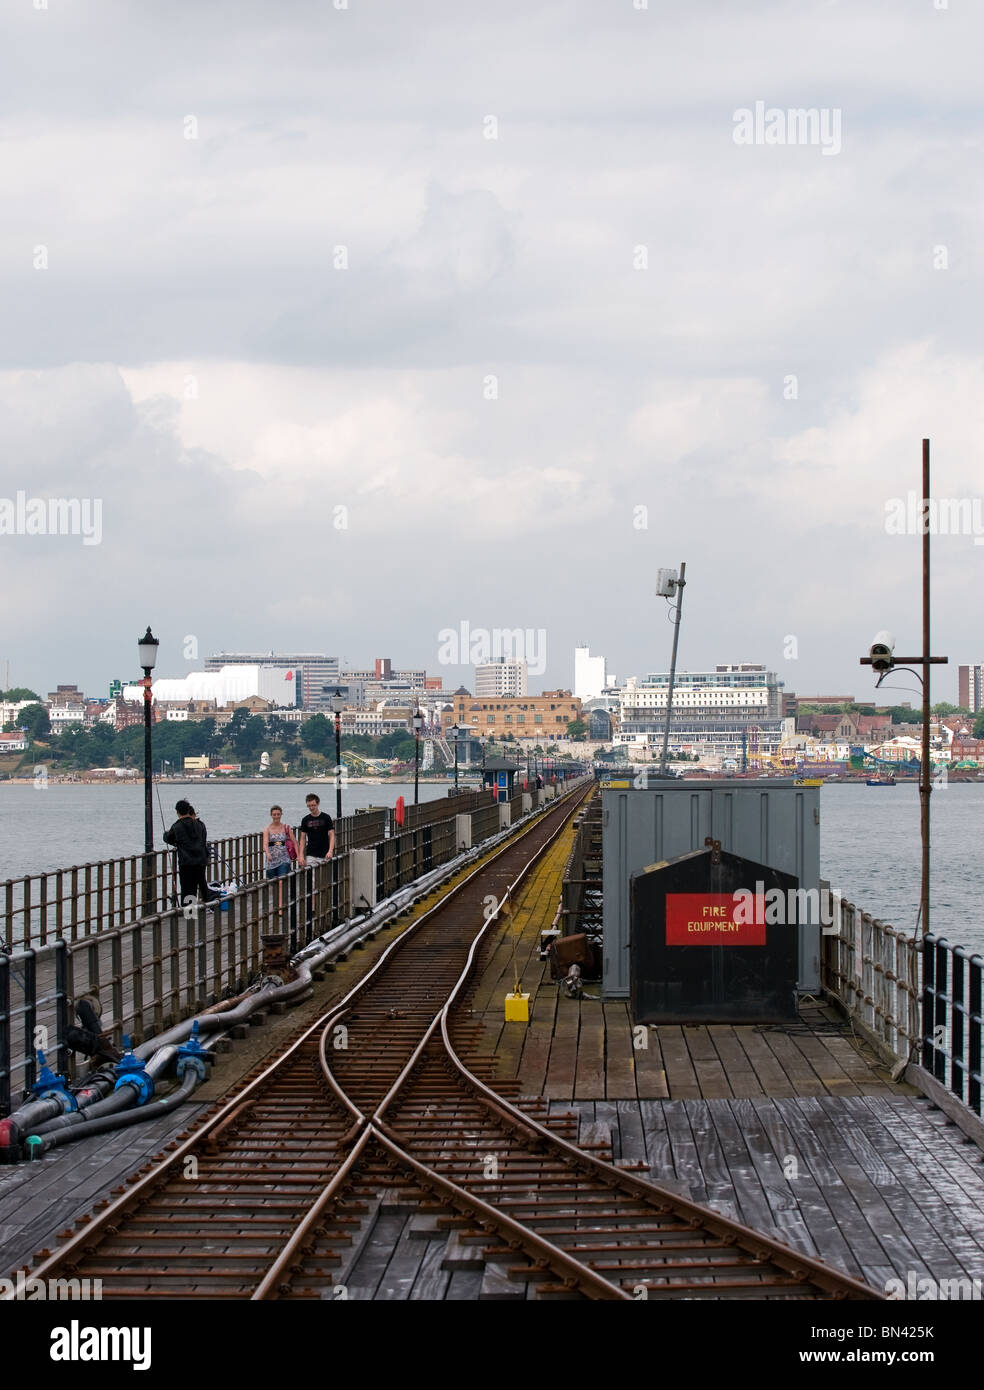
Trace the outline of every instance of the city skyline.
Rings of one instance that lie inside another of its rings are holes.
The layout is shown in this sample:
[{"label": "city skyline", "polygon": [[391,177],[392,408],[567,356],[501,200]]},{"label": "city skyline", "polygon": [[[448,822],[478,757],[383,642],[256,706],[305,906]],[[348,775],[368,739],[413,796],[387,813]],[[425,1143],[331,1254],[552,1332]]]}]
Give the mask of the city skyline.
[{"label": "city skyline", "polygon": [[[9,661],[9,686],[5,679],[8,666],[7,658],[0,658],[0,688],[33,688],[43,700],[60,685],[76,684],[88,698],[99,699],[108,695],[110,684],[121,678],[117,675],[99,675],[90,683],[74,678],[70,681],[42,679],[34,683],[18,679],[15,664]],[[731,657],[727,662],[715,659],[704,664],[678,665],[678,676],[686,676],[711,671],[730,664],[759,666],[774,672],[786,695],[831,698],[827,692],[839,689],[836,683],[824,677],[815,685],[792,686],[782,671],[763,662],[734,661]],[[884,684],[877,691],[872,680],[870,689],[856,679],[844,688],[856,702],[884,707],[920,704],[918,685],[907,693],[907,687]],[[984,669],[978,664],[965,662],[951,656],[949,666],[936,675],[933,690],[933,703],[959,703],[958,672],[961,667]],[[529,694],[538,695],[544,691],[563,689],[575,693],[574,652],[572,648],[568,679],[551,679],[550,668],[529,689]],[[444,678],[441,692],[429,690],[427,695],[445,695],[450,699],[462,684],[474,695],[476,665],[454,667],[463,674],[462,680],[450,675]],[[216,655],[211,653],[188,663],[183,676],[164,669],[159,655],[153,678],[154,682],[180,680],[196,671],[203,671]],[[643,681],[650,674],[667,674],[669,663],[651,663],[617,676],[618,689],[624,689],[629,680]],[[345,676],[361,669],[357,663],[348,664],[340,656],[338,679],[344,684]],[[394,676],[405,667],[396,658],[390,658]],[[453,668],[427,670],[428,677],[440,676]],[[135,684],[139,676],[121,677],[123,687]],[[284,653],[283,661],[297,663],[298,655]],[[282,654],[276,648],[265,650],[263,654],[277,657]],[[905,680],[907,671],[893,673],[893,680]],[[232,649],[227,646],[215,649],[217,653],[231,654]],[[952,695],[944,689],[949,683],[954,687]],[[246,652],[261,651],[257,648],[245,648]]]}]

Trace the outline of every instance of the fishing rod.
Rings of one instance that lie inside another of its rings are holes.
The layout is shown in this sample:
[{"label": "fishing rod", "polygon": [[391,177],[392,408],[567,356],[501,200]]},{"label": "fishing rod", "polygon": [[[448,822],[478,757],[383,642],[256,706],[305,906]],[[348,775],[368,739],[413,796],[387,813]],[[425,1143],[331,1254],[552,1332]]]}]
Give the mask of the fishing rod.
[{"label": "fishing rod", "polygon": [[[169,846],[164,841],[164,848],[172,850],[171,869],[171,907],[180,907],[180,896],[178,890],[176,869],[177,865],[177,852],[176,848]],[[163,832],[168,829],[164,813],[160,790],[159,779],[155,784]]]}]

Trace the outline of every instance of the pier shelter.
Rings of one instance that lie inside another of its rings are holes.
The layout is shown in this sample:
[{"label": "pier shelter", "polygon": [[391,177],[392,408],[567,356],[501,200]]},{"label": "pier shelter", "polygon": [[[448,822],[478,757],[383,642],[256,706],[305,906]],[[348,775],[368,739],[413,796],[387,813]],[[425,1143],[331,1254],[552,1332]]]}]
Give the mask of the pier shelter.
[{"label": "pier shelter", "polygon": [[495,790],[497,802],[501,803],[511,800],[515,793],[513,787],[515,776],[519,768],[517,764],[501,758],[487,758],[482,769],[483,786]]},{"label": "pier shelter", "polygon": [[798,920],[798,990],[812,994],[819,989],[820,943],[820,789],[794,785],[793,779],[757,779],[728,783],[690,779],[652,779],[648,786],[638,787],[633,779],[602,782],[604,963],[603,994],[609,999],[630,997],[631,958],[630,880],[647,868],[705,848],[707,841],[718,841],[722,850],[791,876],[802,890],[814,890]]}]

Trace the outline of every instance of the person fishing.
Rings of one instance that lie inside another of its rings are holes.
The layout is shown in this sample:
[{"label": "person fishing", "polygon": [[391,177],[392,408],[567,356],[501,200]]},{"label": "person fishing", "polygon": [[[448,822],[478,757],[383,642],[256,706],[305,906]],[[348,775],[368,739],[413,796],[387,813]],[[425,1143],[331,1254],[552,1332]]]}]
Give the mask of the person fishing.
[{"label": "person fishing", "polygon": [[208,858],[207,831],[204,822],[198,819],[194,809],[186,799],[177,801],[175,808],[179,817],[163,835],[164,841],[176,849],[177,854],[181,901],[186,904],[195,901],[200,894],[204,902],[209,903],[220,898],[221,894],[211,889],[206,880],[205,872]]}]

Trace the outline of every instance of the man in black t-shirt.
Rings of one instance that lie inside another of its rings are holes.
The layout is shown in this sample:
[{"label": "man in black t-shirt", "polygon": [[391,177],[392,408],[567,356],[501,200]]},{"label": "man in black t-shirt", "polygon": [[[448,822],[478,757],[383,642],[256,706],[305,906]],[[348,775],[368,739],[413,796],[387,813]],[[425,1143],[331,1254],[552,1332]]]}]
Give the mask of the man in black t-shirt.
[{"label": "man in black t-shirt", "polygon": [[318,864],[334,857],[335,837],[334,823],[329,814],[320,811],[320,798],[314,794],[309,794],[306,799],[308,811],[300,823],[300,830],[298,864],[302,868],[309,864]]},{"label": "man in black t-shirt", "polygon": [[[320,811],[320,798],[312,792],[306,799],[308,814],[302,819],[299,829],[298,868],[324,863],[334,856],[335,836],[334,822],[329,814]],[[305,875],[307,882],[307,909],[306,916],[308,940],[311,934],[316,916],[320,921],[331,909],[331,877],[315,891],[313,880],[317,875]]]}]

